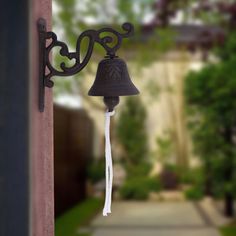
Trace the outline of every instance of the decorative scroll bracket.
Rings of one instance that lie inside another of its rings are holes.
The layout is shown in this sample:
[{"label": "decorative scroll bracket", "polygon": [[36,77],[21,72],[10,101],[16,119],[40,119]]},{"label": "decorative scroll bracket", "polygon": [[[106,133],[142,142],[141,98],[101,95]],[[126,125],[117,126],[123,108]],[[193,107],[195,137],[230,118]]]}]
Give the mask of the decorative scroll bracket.
[{"label": "decorative scroll bracket", "polygon": [[[134,29],[133,25],[129,23],[125,23],[121,26],[125,33],[120,33],[115,30],[111,28],[106,27],[99,30],[86,30],[78,37],[76,45],[76,52],[69,52],[68,47],[65,43],[57,40],[57,35],[53,32],[47,32],[46,25],[46,20],[41,17],[38,21],[39,49],[39,108],[40,112],[44,112],[45,94],[45,87],[53,88],[54,82],[50,79],[54,76],[70,76],[76,74],[82,70],[88,63],[91,57],[93,50],[95,42],[100,44],[106,51],[107,57],[112,58],[116,57],[116,52],[121,46],[123,38],[127,38],[133,35]],[[74,59],[76,63],[72,66],[68,68],[63,61],[60,65],[60,70],[55,69],[50,61],[50,51],[55,47],[60,47],[60,54],[70,59]],[[86,36],[89,40],[88,48],[85,56],[81,62],[80,55],[80,50],[81,42]],[[110,36],[102,36],[101,33],[109,33],[116,37],[116,41],[114,41],[114,38]],[[114,42],[114,46],[110,47],[109,44]]]}]

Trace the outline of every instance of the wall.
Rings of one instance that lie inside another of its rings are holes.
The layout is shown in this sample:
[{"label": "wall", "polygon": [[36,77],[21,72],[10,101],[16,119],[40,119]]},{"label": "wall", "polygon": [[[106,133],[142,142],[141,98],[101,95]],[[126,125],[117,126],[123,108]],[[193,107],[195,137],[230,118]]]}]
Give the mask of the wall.
[{"label": "wall", "polygon": [[48,24],[48,30],[51,30],[51,0],[32,0],[30,7],[30,18],[29,22],[30,26],[30,31],[29,35],[31,51],[30,52],[30,62],[29,66],[30,72],[30,80],[31,82],[29,106],[30,104],[30,142],[31,164],[30,162],[31,172],[31,235],[36,236],[54,236],[54,200],[53,169],[53,117],[52,94],[52,90],[46,88],[46,98],[45,111],[42,113],[39,112],[38,107],[38,44],[37,21],[40,16],[46,19]]}]

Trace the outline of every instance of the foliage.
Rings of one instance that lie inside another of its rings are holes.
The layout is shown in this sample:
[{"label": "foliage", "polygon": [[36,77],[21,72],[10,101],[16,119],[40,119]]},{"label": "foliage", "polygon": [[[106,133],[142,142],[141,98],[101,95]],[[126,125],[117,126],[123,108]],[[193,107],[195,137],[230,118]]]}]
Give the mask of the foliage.
[{"label": "foliage", "polygon": [[146,122],[146,110],[139,97],[129,97],[126,101],[120,114],[116,130],[117,137],[123,147],[125,159],[127,164],[126,166],[132,168],[136,166],[144,164],[147,156],[148,151],[147,146],[147,137],[145,124]]},{"label": "foliage", "polygon": [[[90,0],[83,0],[79,1],[71,0],[54,0],[56,10],[53,15],[55,28],[59,28],[64,30],[63,35],[65,39],[69,42],[70,47],[74,48],[76,43],[77,37],[81,32],[88,28],[88,22],[93,20],[93,28],[99,27],[102,25],[111,25],[113,28],[118,29],[117,25],[120,25],[125,22],[131,22],[135,27],[135,31],[136,39],[140,39],[143,35],[141,27],[146,17],[155,14],[155,9],[152,7],[155,0],[140,0],[135,2],[131,1],[118,0],[114,2],[114,5],[105,0],[100,0],[96,1]],[[169,45],[173,45],[172,35],[173,33],[168,29],[164,30],[159,28],[154,34],[153,37],[146,37],[141,44],[135,40],[125,40],[122,48],[126,49],[128,44],[130,49],[134,48],[133,52],[136,54],[135,58],[143,63],[151,60],[150,53],[152,58],[156,58],[157,52],[169,49]],[[101,47],[95,44],[95,52],[105,54]],[[82,53],[86,52],[87,46],[84,41],[82,49]],[[157,43],[157,35],[161,40]],[[155,48],[160,50],[152,50]]]},{"label": "foliage", "polygon": [[151,164],[146,162],[146,164],[144,161],[144,163],[136,165],[130,165],[126,163],[123,163],[128,174],[128,176],[147,176],[149,173],[151,168]]},{"label": "foliage", "polygon": [[197,185],[195,186],[194,186],[186,190],[185,191],[184,193],[186,198],[189,200],[198,200],[202,199],[204,195],[204,191],[202,186],[198,185]]},{"label": "foliage", "polygon": [[[192,72],[187,76],[185,86],[185,92],[186,102],[188,106],[189,126],[192,132],[194,145],[196,153],[201,157],[204,165],[204,170],[213,190],[217,188],[220,188],[224,194],[234,194],[235,184],[236,148],[234,140],[236,123],[236,103],[235,99],[236,83],[236,71],[235,69],[236,57],[232,55],[232,56],[222,57],[226,59],[216,64],[208,64],[200,72]],[[230,54],[230,50],[227,49],[236,47],[236,40],[229,40],[224,47],[218,51],[224,51]]]},{"label": "foliage", "polygon": [[180,172],[180,182],[184,184],[199,185],[203,185],[204,180],[204,176],[203,169],[200,167],[194,167],[196,168],[191,168],[183,171],[182,169]]},{"label": "foliage", "polygon": [[216,51],[216,54],[222,61],[227,60],[227,61],[234,58],[235,56],[234,52],[236,51],[236,33],[233,33],[229,34],[226,42],[223,47],[216,48],[215,53]]},{"label": "foliage", "polygon": [[[186,80],[186,88],[185,92],[189,106],[190,106],[191,116],[193,118],[190,122],[190,126],[193,132],[193,139],[196,151],[202,158],[205,163],[205,167],[214,175],[215,172],[217,178],[214,178],[218,185],[224,181],[224,175],[227,170],[235,164],[234,158],[235,152],[235,146],[232,142],[233,129],[236,123],[235,116],[236,102],[234,101],[234,97],[236,86],[236,73],[235,68],[236,58],[223,64],[215,65],[210,65],[206,67],[199,73],[191,73]],[[229,141],[227,134],[230,132]]]},{"label": "foliage", "polygon": [[[115,1],[115,5],[111,4],[111,2],[104,0],[90,1],[92,0],[83,0],[79,1],[71,0],[54,0],[60,8],[60,10],[58,13],[59,19],[65,22],[70,20],[72,15],[77,21],[71,22],[71,25],[74,26],[78,25],[80,20],[80,24],[85,22],[87,19],[91,18],[95,21],[92,23],[98,23],[102,24],[107,23],[113,24],[111,23],[117,22],[121,23],[129,21],[136,23],[136,24],[142,22],[147,15],[153,12],[152,5],[156,0],[140,0],[135,2],[129,1],[119,0]],[[76,11],[79,14],[76,17]]]},{"label": "foliage", "polygon": [[102,204],[101,200],[99,199],[92,198],[88,199],[84,202],[79,204],[64,214],[57,218],[56,217],[55,226],[55,236],[66,236],[64,235],[71,236],[77,236],[78,234],[77,232],[79,227],[87,223],[94,215],[100,208]]},{"label": "foliage", "polygon": [[158,192],[162,189],[162,187],[159,179],[154,177],[149,177],[146,184],[147,184],[149,191]]},{"label": "foliage", "polygon": [[167,170],[168,171],[172,172],[179,176],[181,173],[182,172],[182,168],[175,164],[170,163],[166,163],[163,165],[163,169]]},{"label": "foliage", "polygon": [[142,179],[140,183],[140,180],[138,179],[133,179],[124,183],[124,184],[120,189],[120,194],[122,198],[128,200],[132,199],[139,200],[146,200],[148,197],[148,193],[149,193],[148,189],[146,185],[146,182],[143,183]]},{"label": "foliage", "polygon": [[88,179],[89,179],[94,183],[96,183],[105,178],[104,177],[105,164],[103,160],[99,160],[98,162],[97,160],[92,163],[88,165],[87,173],[88,177]]},{"label": "foliage", "polygon": [[123,199],[131,200],[129,199],[136,200],[146,200],[148,197],[149,192],[154,191],[152,192],[157,192],[161,190],[161,185],[157,178],[154,179],[154,178],[143,176],[142,177],[140,176],[141,177],[136,177],[128,178],[124,184],[120,189],[120,194]]},{"label": "foliage", "polygon": [[230,225],[228,226],[224,226],[220,228],[221,235],[224,236],[235,236],[236,234],[236,226],[234,225]]},{"label": "foliage", "polygon": [[173,141],[171,137],[170,132],[166,132],[163,137],[158,137],[156,138],[156,142],[158,147],[157,154],[158,158],[164,163],[165,163],[166,165],[170,158],[173,153],[174,149],[173,145]]}]

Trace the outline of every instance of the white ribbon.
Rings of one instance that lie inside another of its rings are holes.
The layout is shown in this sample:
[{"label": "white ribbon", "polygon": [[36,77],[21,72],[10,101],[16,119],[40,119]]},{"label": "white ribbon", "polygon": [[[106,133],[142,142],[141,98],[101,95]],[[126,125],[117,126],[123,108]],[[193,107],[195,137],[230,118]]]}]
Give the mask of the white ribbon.
[{"label": "white ribbon", "polygon": [[106,192],[105,198],[105,202],[103,210],[103,216],[107,216],[108,213],[111,213],[111,209],[112,193],[112,187],[113,175],[112,156],[111,152],[110,133],[110,117],[114,115],[115,113],[115,111],[109,112],[110,111],[106,111],[105,114],[105,155],[106,165],[105,169],[106,179],[106,188],[105,192]]}]

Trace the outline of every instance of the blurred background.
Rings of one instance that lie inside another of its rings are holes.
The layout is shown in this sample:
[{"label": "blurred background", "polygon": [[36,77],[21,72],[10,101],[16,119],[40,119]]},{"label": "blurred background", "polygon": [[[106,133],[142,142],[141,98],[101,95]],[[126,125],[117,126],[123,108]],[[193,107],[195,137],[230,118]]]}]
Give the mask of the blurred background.
[{"label": "blurred background", "polygon": [[[53,0],[53,30],[59,35],[59,39],[68,43],[71,51],[75,50],[76,41],[79,34],[87,29],[97,29],[109,25],[120,31],[122,23],[131,22],[135,27],[135,36],[124,41],[122,47],[118,52],[119,57],[126,60],[132,80],[142,93],[138,96],[121,97],[121,102],[112,118],[111,135],[114,171],[112,215],[102,218],[105,184],[104,155],[104,116],[105,108],[101,98],[86,96],[94,80],[98,63],[106,54],[99,45],[95,45],[94,53],[87,67],[78,75],[69,78],[56,80],[54,92],[55,206],[56,228],[56,236],[120,236],[145,235],[170,236],[178,234],[182,236],[236,236],[236,230],[234,202],[236,195],[236,39],[235,29],[236,25],[236,0],[111,0]],[[59,55],[59,48],[53,52],[57,66],[61,61],[73,66],[73,61],[68,61]],[[82,42],[82,55],[86,53],[88,43],[85,38]]]}]

